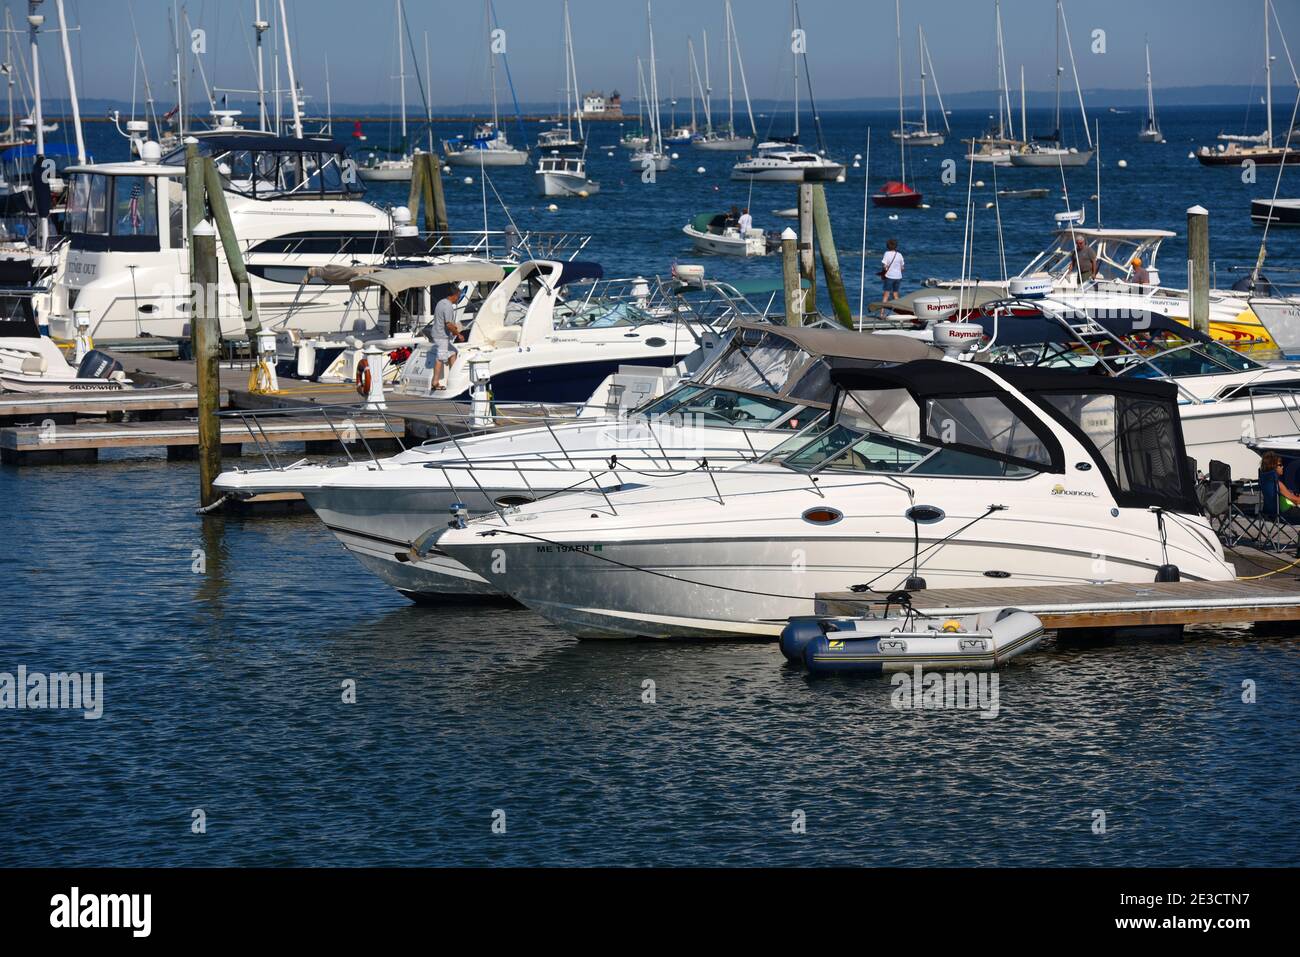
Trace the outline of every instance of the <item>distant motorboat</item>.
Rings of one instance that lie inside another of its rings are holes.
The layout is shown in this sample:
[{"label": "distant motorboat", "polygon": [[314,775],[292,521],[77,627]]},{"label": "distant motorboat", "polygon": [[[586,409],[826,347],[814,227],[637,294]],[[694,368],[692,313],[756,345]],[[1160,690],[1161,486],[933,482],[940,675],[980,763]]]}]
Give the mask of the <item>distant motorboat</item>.
[{"label": "distant motorboat", "polygon": [[997,197],[1005,199],[1037,199],[1046,198],[1049,194],[1048,188],[1029,188],[1027,189],[1001,189],[997,191]]},{"label": "distant motorboat", "polygon": [[733,167],[731,176],[732,180],[750,180],[756,182],[835,182],[845,171],[845,166],[817,154],[792,148],[763,150],[758,154],[736,163]]},{"label": "distant motorboat", "polygon": [[746,257],[764,255],[768,252],[766,236],[762,230],[752,228],[742,233],[738,226],[728,222],[727,215],[703,213],[695,217],[683,228],[683,232],[691,238],[697,250],[708,253]]},{"label": "distant motorboat", "polygon": [[539,195],[550,197],[564,197],[577,196],[585,198],[600,192],[600,184],[588,179],[584,158],[556,155],[541,158],[534,176]]}]

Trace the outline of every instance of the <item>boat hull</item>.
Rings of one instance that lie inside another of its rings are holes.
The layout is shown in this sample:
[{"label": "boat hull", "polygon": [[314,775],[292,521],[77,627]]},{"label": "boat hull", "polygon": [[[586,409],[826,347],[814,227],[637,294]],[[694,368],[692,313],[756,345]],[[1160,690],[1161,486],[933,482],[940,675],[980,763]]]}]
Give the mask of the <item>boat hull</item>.
[{"label": "boat hull", "polygon": [[766,238],[761,234],[745,237],[739,235],[731,236],[700,232],[693,229],[688,225],[682,230],[691,240],[698,251],[709,254],[743,257],[766,255]]},{"label": "boat hull", "polygon": [[734,152],[744,152],[752,150],[755,140],[751,137],[732,137],[730,138],[706,139],[697,140],[693,145],[697,149],[707,151]]},{"label": "boat hull", "polygon": [[1034,152],[1009,154],[1009,164],[1014,167],[1049,168],[1063,167],[1068,168],[1073,168],[1085,166],[1090,162],[1093,156],[1093,150],[1080,151],[1063,153],[1038,153]]},{"label": "boat hull", "polygon": [[1251,220],[1258,225],[1270,223],[1275,226],[1300,226],[1300,200],[1294,199],[1280,199],[1275,202],[1270,200],[1251,200]]},{"label": "boat hull", "polygon": [[505,150],[477,149],[472,148],[459,151],[447,151],[444,155],[444,161],[447,165],[455,167],[507,167],[527,165],[529,161],[529,155],[526,151],[511,149]]},{"label": "boat hull", "polygon": [[546,197],[587,197],[597,194],[600,190],[600,184],[580,176],[539,171],[534,174],[534,180],[539,195]]},{"label": "boat hull", "polygon": [[374,168],[358,167],[357,172],[358,177],[364,181],[383,182],[410,181],[412,177],[412,166],[390,167]]}]

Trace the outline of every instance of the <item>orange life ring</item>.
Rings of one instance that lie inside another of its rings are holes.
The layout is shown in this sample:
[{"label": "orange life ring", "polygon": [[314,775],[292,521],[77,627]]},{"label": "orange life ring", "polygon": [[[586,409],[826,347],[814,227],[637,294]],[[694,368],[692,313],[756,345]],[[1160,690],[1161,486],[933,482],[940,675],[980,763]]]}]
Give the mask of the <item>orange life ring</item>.
[{"label": "orange life ring", "polygon": [[356,390],[362,397],[368,397],[371,387],[371,374],[369,366],[368,359],[362,358],[357,366],[356,377]]}]

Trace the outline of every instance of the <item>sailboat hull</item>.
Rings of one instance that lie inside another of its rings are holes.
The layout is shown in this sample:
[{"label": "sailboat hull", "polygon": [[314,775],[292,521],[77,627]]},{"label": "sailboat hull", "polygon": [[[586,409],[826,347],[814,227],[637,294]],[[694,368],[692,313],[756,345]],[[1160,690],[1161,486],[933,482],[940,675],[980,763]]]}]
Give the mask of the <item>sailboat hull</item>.
[{"label": "sailboat hull", "polygon": [[1064,153],[1044,152],[1012,153],[1009,157],[1010,165],[1016,167],[1025,167],[1054,168],[1058,167],[1073,168],[1085,166],[1092,160],[1093,150],[1085,150]]},{"label": "sailboat hull", "polygon": [[901,134],[897,131],[893,131],[891,135],[895,141],[901,140],[905,146],[914,147],[936,147],[944,145],[945,140],[944,134],[935,132],[915,133],[905,133]]},{"label": "sailboat hull", "polygon": [[708,151],[741,152],[752,150],[754,143],[753,137],[723,137],[725,138],[705,139],[698,140],[693,144],[696,149]]},{"label": "sailboat hull", "polygon": [[393,181],[410,181],[412,177],[412,166],[408,164],[401,166],[368,168],[360,166],[357,170],[358,177],[364,181],[388,182]]},{"label": "sailboat hull", "polygon": [[1139,132],[1138,137],[1138,142],[1159,143],[1164,143],[1164,136],[1157,130],[1144,130]]},{"label": "sailboat hull", "polygon": [[521,150],[509,149],[499,150],[470,148],[462,151],[447,151],[444,156],[444,161],[447,165],[455,167],[503,167],[527,165],[529,161],[528,153]]}]

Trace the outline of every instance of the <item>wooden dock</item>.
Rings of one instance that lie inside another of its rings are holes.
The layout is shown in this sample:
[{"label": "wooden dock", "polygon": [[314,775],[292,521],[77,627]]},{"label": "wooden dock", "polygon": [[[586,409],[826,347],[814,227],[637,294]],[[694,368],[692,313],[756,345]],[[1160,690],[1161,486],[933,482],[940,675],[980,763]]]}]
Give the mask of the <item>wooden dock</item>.
[{"label": "wooden dock", "polygon": [[[913,608],[926,614],[945,615],[969,614],[1013,606],[1038,616],[1049,631],[1136,628],[1188,625],[1269,622],[1297,622],[1300,632],[1300,575],[1293,569],[1267,578],[1221,582],[1186,581],[1165,583],[1038,586],[924,590],[912,593]],[[850,592],[818,593],[815,607],[818,614],[837,616],[864,615],[871,609],[860,594]]]},{"label": "wooden dock", "polygon": [[[197,448],[199,437],[197,420],[169,422],[82,422],[66,425],[54,424],[0,428],[0,461],[14,465],[94,462],[102,448],[166,447],[170,458],[184,458]],[[308,452],[338,452],[345,427],[349,439],[358,443],[364,438],[374,450],[379,442],[387,450],[404,435],[401,423],[377,417],[359,417],[332,424],[321,417],[284,416],[247,422],[234,417],[220,420],[223,455],[240,455],[244,444],[270,444],[303,443]]]},{"label": "wooden dock", "polygon": [[[48,419],[58,422],[68,422],[80,417],[103,416],[161,417],[167,413],[184,413],[197,409],[197,394],[192,388],[168,387],[161,388],[65,393],[6,393],[0,396],[0,424],[7,425],[23,422],[38,423]],[[223,390],[220,400],[223,406],[229,402],[229,394]]]}]

